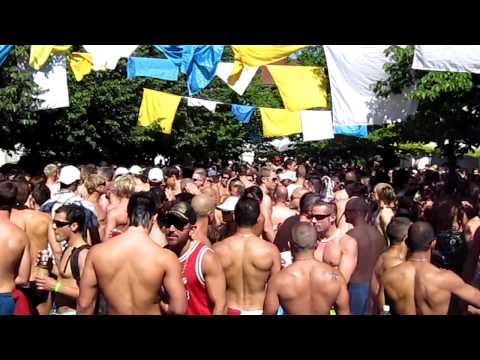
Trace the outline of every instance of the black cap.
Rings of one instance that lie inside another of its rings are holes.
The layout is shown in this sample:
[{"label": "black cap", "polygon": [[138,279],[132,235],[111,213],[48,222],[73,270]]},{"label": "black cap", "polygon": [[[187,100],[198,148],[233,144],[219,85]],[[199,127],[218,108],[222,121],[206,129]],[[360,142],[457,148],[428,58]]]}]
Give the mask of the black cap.
[{"label": "black cap", "polygon": [[172,207],[167,213],[167,215],[171,215],[175,216],[183,221],[187,222],[191,224],[195,224],[196,223],[197,217],[195,212],[191,205],[186,202],[182,202],[175,203]]}]

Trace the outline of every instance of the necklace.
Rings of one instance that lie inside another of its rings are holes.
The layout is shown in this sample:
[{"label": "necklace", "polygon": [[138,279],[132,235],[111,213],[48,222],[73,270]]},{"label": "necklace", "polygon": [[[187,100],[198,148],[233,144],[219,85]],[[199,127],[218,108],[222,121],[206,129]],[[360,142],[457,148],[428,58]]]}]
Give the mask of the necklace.
[{"label": "necklace", "polygon": [[410,258],[407,260],[411,261],[422,262],[426,262],[429,260],[425,258]]},{"label": "necklace", "polygon": [[330,237],[326,239],[322,239],[321,242],[321,243],[325,243],[330,241],[331,240],[335,238],[339,235],[340,231],[340,229],[337,229],[334,234]]},{"label": "necklace", "polygon": [[256,236],[252,233],[239,233],[237,234],[241,237],[245,237]]}]

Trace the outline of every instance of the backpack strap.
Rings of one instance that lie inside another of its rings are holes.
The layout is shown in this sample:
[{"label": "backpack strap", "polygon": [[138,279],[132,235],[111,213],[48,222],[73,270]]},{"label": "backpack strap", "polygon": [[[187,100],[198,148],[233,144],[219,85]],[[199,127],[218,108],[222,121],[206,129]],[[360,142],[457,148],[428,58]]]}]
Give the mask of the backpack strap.
[{"label": "backpack strap", "polygon": [[81,246],[73,249],[71,255],[71,262],[70,260],[72,274],[77,283],[77,285],[79,285],[80,279],[80,273],[78,261],[80,252],[86,248],[90,248],[90,245],[83,245]]}]

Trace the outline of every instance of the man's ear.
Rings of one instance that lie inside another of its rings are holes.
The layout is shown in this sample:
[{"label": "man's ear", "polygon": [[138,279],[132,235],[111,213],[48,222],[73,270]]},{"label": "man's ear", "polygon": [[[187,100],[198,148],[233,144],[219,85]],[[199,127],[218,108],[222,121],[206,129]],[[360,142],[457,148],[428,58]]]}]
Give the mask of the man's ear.
[{"label": "man's ear", "polygon": [[74,232],[78,231],[79,229],[79,224],[76,222],[75,222],[71,224],[70,227],[71,231]]},{"label": "man's ear", "polygon": [[438,240],[434,239],[431,244],[430,247],[432,250],[436,247],[436,241]]}]

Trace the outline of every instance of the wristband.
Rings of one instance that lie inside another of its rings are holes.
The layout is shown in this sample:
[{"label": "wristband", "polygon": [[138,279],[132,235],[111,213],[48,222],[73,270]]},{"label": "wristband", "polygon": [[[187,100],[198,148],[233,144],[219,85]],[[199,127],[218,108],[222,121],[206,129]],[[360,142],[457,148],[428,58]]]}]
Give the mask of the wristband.
[{"label": "wristband", "polygon": [[61,287],[61,283],[58,281],[57,281],[54,288],[54,292],[57,293],[58,293]]}]

